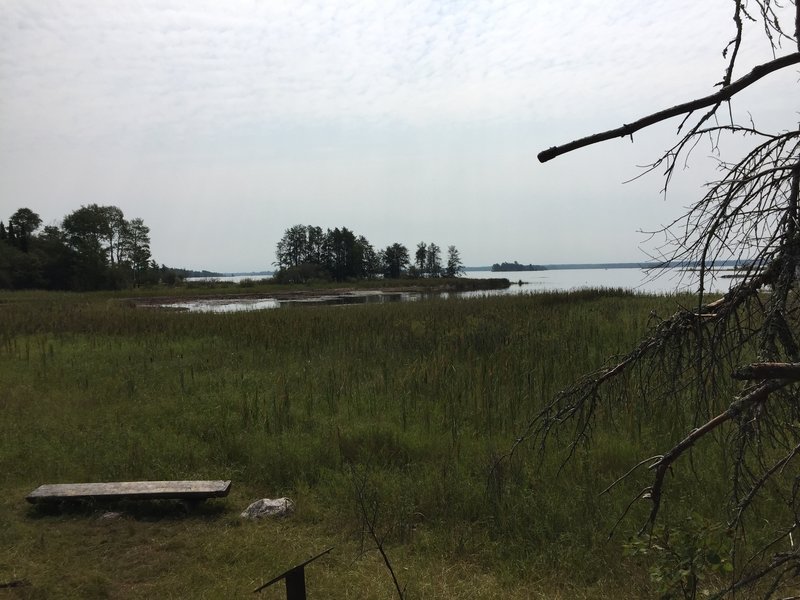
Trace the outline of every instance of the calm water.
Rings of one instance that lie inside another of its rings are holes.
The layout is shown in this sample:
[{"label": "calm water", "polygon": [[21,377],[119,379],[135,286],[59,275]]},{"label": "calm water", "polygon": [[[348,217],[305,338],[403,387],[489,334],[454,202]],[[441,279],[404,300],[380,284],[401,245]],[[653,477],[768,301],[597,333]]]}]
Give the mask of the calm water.
[{"label": "calm water", "polygon": [[[523,281],[523,286],[513,286],[507,293],[527,293],[539,291],[568,291],[589,288],[621,288],[656,294],[670,294],[678,292],[696,291],[698,282],[697,273],[678,269],[662,269],[647,271],[640,269],[567,269],[559,270],[517,272],[503,272],[475,271],[466,273],[466,277],[479,278],[504,277],[513,282]],[[735,279],[720,277],[733,271],[720,271],[717,276],[705,282],[706,292],[726,292]]]},{"label": "calm water", "polygon": [[[685,291],[697,291],[697,273],[670,269],[657,270],[648,272],[638,269],[574,269],[525,272],[506,272],[472,271],[465,275],[470,278],[505,278],[515,283],[510,288],[500,290],[472,291],[438,295],[442,297],[473,297],[497,295],[526,294],[547,291],[568,291],[589,288],[623,288],[647,293],[668,294]],[[301,304],[324,304],[328,305],[382,303],[419,300],[424,295],[417,293],[387,293],[372,291],[357,291],[346,294],[321,296],[311,299],[289,300],[277,300],[273,298],[239,299],[231,300],[221,299],[198,300],[164,305],[170,308],[207,312],[229,312],[268,309]],[[726,292],[735,279],[718,276],[706,282],[706,291]],[[216,277],[220,281],[240,281],[248,276]],[[729,270],[719,274],[730,274]]]}]

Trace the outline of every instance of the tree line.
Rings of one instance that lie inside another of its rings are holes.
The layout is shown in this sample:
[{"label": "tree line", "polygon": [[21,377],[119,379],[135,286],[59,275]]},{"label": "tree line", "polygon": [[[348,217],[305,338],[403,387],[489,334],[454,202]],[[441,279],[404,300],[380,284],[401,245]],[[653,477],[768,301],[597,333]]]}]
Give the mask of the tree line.
[{"label": "tree line", "polygon": [[491,272],[529,271],[540,271],[547,270],[545,266],[532,264],[521,264],[516,261],[512,263],[509,262],[495,263],[491,266]]},{"label": "tree line", "polygon": [[176,276],[164,266],[160,266],[151,258],[149,229],[140,218],[127,219],[119,207],[90,204],[74,211],[63,218],[60,226],[50,225],[41,228],[42,221],[39,215],[28,208],[20,208],[7,219],[7,224],[0,220],[0,288],[11,289],[93,290],[100,289],[116,289],[171,280]]},{"label": "tree line", "polygon": [[456,277],[464,272],[458,251],[454,245],[448,246],[446,262],[442,262],[442,250],[438,244],[421,242],[417,245],[413,260],[407,247],[399,242],[378,250],[362,235],[358,235],[346,227],[323,230],[320,226],[306,225],[296,225],[287,229],[277,245],[275,265],[279,268],[274,277],[282,283],[305,282],[314,279],[341,281],[354,279],[416,277]]}]

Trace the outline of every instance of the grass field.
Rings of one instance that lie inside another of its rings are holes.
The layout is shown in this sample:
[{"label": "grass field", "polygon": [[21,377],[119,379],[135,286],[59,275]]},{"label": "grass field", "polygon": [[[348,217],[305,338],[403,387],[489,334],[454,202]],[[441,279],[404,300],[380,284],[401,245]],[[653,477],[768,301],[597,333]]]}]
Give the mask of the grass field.
[{"label": "grass field", "polygon": [[[691,424],[672,404],[645,416],[638,411],[634,387],[627,406],[611,415],[600,414],[591,452],[581,451],[560,470],[566,451],[555,444],[545,456],[529,446],[493,469],[531,418],[561,388],[631,346],[646,330],[653,311],[665,317],[689,298],[647,297],[617,291],[589,292],[339,307],[293,307],[249,313],[192,314],[140,309],[109,294],[6,293],[0,296],[0,522],[0,583],[21,582],[0,590],[0,598],[217,598],[246,596],[261,582],[332,544],[336,550],[307,569],[310,598],[390,598],[397,593],[372,541],[362,535],[365,513],[359,509],[358,488],[409,598],[637,598],[653,594],[646,560],[623,553],[623,542],[641,523],[648,506],[635,507],[614,538],[606,535],[642,482],[634,478],[609,496],[598,493],[640,459],[653,454]],[[57,511],[35,509],[23,500],[40,483],[138,479],[232,479],[232,494],[191,511],[169,502],[138,505],[65,507]],[[693,469],[670,482],[671,506],[713,516],[725,498],[726,481],[718,475],[725,457],[710,452],[695,455]],[[280,521],[244,522],[237,515],[251,501],[263,497],[290,496],[298,505],[294,516]],[[279,585],[260,594],[267,599],[284,597]],[[103,512],[122,508],[122,518],[104,519]]]}]

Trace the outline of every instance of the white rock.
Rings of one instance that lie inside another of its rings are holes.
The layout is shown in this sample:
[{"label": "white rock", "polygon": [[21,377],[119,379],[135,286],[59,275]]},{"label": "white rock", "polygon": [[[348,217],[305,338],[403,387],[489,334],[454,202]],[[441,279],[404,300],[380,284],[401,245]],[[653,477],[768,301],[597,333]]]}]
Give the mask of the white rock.
[{"label": "white rock", "polygon": [[262,498],[249,505],[241,514],[241,518],[252,519],[258,519],[264,517],[284,517],[289,515],[294,512],[294,504],[292,500],[285,497],[276,499]]}]

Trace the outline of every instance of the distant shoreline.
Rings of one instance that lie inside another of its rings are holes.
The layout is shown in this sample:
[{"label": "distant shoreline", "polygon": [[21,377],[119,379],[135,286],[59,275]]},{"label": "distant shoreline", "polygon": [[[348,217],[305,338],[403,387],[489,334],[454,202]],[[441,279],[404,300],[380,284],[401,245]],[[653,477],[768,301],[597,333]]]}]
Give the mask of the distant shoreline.
[{"label": "distant shoreline", "polygon": [[[681,268],[685,269],[696,268],[700,266],[697,261],[685,262],[670,261],[658,263],[654,262],[647,263],[635,262],[605,263],[578,263],[548,264],[536,265],[543,267],[544,270],[568,270],[619,269],[651,269],[674,268]],[[726,267],[736,267],[744,264],[748,261],[730,260],[717,261],[708,266],[715,268]],[[492,271],[492,266],[481,266],[477,267],[465,267],[464,272],[485,271]]]},{"label": "distant shoreline", "polygon": [[[672,268],[697,268],[700,264],[696,261],[691,262],[668,262],[664,263],[648,262],[588,263],[536,264],[545,270],[565,270],[620,269],[649,269]],[[273,271],[227,272],[215,272],[204,270],[185,270],[194,273],[186,277],[199,277],[203,278],[222,277],[249,277],[258,278],[269,277],[273,276]],[[741,266],[748,261],[727,260],[714,262],[711,266],[715,268],[724,267],[734,267]],[[472,266],[464,267],[464,272],[492,272],[492,265]]]}]

